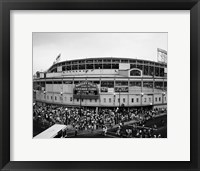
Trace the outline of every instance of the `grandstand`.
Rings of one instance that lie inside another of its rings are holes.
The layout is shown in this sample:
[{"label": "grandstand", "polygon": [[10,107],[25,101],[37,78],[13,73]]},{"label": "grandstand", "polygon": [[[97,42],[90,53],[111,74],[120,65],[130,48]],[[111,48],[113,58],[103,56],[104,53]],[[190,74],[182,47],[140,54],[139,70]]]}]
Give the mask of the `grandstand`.
[{"label": "grandstand", "polygon": [[167,64],[165,63],[151,61],[132,58],[108,57],[97,57],[91,58],[64,61],[55,63],[45,72],[37,72],[36,76],[33,80],[33,93],[34,101],[41,103],[46,103],[50,104],[71,106],[92,107],[96,107],[96,109],[106,107],[118,107],[122,106],[128,108],[146,107],[155,108],[166,108],[167,104]]}]

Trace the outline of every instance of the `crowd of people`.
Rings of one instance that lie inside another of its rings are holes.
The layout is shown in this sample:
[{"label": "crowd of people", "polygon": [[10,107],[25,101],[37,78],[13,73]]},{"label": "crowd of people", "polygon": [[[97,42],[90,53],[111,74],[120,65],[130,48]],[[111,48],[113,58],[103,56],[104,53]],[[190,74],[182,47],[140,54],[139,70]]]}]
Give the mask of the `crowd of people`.
[{"label": "crowd of people", "polygon": [[[117,128],[115,134],[119,136],[136,137],[148,137],[153,135],[151,135],[153,128],[149,130],[144,128],[145,123],[152,118],[160,113],[166,112],[166,109],[135,109],[117,108],[113,109],[103,108],[97,111],[93,108],[89,108],[69,107],[50,105],[47,104],[45,105],[35,103],[33,107],[33,119],[35,123],[39,124],[44,127],[49,127],[55,124],[63,124],[71,126],[72,130],[75,130],[75,136],[81,131],[89,131],[102,130],[103,134],[106,136],[108,129]],[[128,128],[124,129],[125,128],[124,123],[134,120],[135,122],[132,129]],[[139,126],[143,129],[138,129]],[[156,124],[154,127],[156,128]]]}]

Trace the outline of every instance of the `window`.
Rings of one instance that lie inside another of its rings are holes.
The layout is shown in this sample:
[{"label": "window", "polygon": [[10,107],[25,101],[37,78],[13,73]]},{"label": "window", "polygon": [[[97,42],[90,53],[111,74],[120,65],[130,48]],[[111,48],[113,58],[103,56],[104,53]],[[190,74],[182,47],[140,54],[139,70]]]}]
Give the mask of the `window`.
[{"label": "window", "polygon": [[126,60],[122,59],[121,62],[122,63],[128,63],[128,60]]},{"label": "window", "polygon": [[85,61],[84,60],[80,60],[79,63],[85,63]]},{"label": "window", "polygon": [[77,64],[78,61],[72,61],[72,64]]},{"label": "window", "polygon": [[86,67],[86,69],[94,69],[93,66],[93,64],[87,64]]},{"label": "window", "polygon": [[52,95],[51,97],[51,101],[53,99]]},{"label": "window", "polygon": [[70,101],[74,100],[72,98],[72,97],[70,97]]},{"label": "window", "polygon": [[69,81],[65,80],[67,81],[63,81],[63,84],[73,84],[73,81]]},{"label": "window", "polygon": [[161,101],[161,97],[159,97],[159,101]]},{"label": "window", "polygon": [[55,100],[57,100],[57,97],[55,95]]},{"label": "window", "polygon": [[149,67],[150,73],[149,73],[152,77],[154,74],[154,67],[152,66]]},{"label": "window", "polygon": [[149,98],[149,102],[151,102],[151,98]]},{"label": "window", "polygon": [[62,84],[62,81],[54,81],[53,84]]},{"label": "window", "polygon": [[84,101],[82,98],[82,103]]},{"label": "window", "polygon": [[44,99],[46,99],[46,95],[44,95]]},{"label": "window", "polygon": [[137,65],[137,68],[141,70],[142,70],[143,66],[141,65]]},{"label": "window", "polygon": [[144,98],[144,102],[146,102],[146,98]]},{"label": "window", "polygon": [[92,99],[90,99],[90,102],[92,102]]},{"label": "window", "polygon": [[136,60],[130,60],[130,63],[136,63]]},{"label": "window", "polygon": [[134,103],[134,98],[132,98],[132,103]]},{"label": "window", "polygon": [[143,64],[144,61],[140,60],[137,60],[138,65],[139,64]]},{"label": "window", "polygon": [[109,98],[109,103],[111,103],[111,98]]},{"label": "window", "polygon": [[119,64],[112,64],[112,69],[119,69]]},{"label": "window", "polygon": [[67,97],[65,97],[65,101],[67,101]]},{"label": "window", "polygon": [[79,65],[79,70],[84,70],[85,69],[85,65]]},{"label": "window", "polygon": [[107,63],[105,62],[111,62],[111,59],[103,59],[103,62]]},{"label": "window", "polygon": [[102,63],[102,59],[95,59],[96,64],[98,62]]},{"label": "window", "polygon": [[118,98],[118,102],[120,102],[120,98]]},{"label": "window", "polygon": [[79,102],[79,99],[77,99],[77,102]]},{"label": "window", "polygon": [[95,69],[102,69],[103,68],[102,64],[95,64]]},{"label": "window", "polygon": [[79,84],[81,82],[79,81],[74,81],[74,84]]},{"label": "window", "polygon": [[114,81],[101,81],[101,87],[103,87],[114,88]]},{"label": "window", "polygon": [[167,82],[165,80],[164,85],[164,89],[166,92],[167,88]]},{"label": "window", "polygon": [[160,68],[160,76],[163,77],[164,77],[164,68]]},{"label": "window", "polygon": [[137,103],[139,102],[139,98],[136,99]]},{"label": "window", "polygon": [[141,87],[141,81],[130,81],[129,86],[134,87],[132,86]]},{"label": "window", "polygon": [[156,103],[157,101],[157,96],[155,99]]},{"label": "window", "polygon": [[111,69],[111,64],[110,63],[107,63],[103,64],[103,69]]},{"label": "window", "polygon": [[143,83],[143,87],[150,88],[152,89],[153,87],[153,82],[148,81],[144,81]]},{"label": "window", "polygon": [[106,98],[104,98],[104,103],[106,103]]},{"label": "window", "polygon": [[123,98],[123,103],[125,103],[125,98]]},{"label": "window", "polygon": [[115,82],[116,86],[128,86],[128,81],[117,81]]},{"label": "window", "polygon": [[78,68],[78,66],[76,65],[72,65],[72,70],[77,70]]},{"label": "window", "polygon": [[143,75],[149,75],[148,72],[148,66],[146,65],[144,65]]},{"label": "window", "polygon": [[61,102],[63,99],[62,95],[60,98]]},{"label": "window", "polygon": [[67,71],[71,70],[71,65],[67,65],[66,68]]},{"label": "window", "polygon": [[166,95],[165,97],[165,102],[166,100]]},{"label": "window", "polygon": [[97,99],[95,99],[95,102],[97,102]]},{"label": "window", "polygon": [[47,99],[49,99],[49,96],[47,94]]},{"label": "window", "polygon": [[163,90],[163,82],[159,81],[160,82],[155,82],[154,86],[155,84],[154,88],[155,86],[155,89],[159,89]]},{"label": "window", "polygon": [[112,63],[119,63],[121,61],[118,59],[114,59],[113,58]]},{"label": "window", "polygon": [[141,76],[141,71],[137,70],[131,70],[130,72],[130,76]]},{"label": "window", "polygon": [[86,63],[93,63],[93,60],[86,60]]},{"label": "window", "polygon": [[159,76],[160,72],[159,74],[159,67],[155,67],[155,76]]},{"label": "window", "polygon": [[130,68],[133,69],[131,68],[136,68],[136,64],[130,64]]}]

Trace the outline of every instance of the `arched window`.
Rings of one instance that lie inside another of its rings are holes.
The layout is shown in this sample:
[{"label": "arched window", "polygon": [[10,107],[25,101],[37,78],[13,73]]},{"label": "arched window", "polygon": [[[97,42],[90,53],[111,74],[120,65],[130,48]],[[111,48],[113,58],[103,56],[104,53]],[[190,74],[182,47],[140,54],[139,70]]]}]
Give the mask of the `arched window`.
[{"label": "arched window", "polygon": [[130,72],[130,76],[141,76],[141,71],[139,70],[131,70]]}]

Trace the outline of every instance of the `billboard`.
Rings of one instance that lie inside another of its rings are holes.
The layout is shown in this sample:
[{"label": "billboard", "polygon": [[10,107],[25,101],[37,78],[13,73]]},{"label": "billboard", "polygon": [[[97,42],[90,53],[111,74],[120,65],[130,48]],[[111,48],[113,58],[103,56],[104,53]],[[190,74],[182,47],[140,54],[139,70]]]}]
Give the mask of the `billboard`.
[{"label": "billboard", "polygon": [[167,63],[167,51],[159,48],[157,48],[157,58],[158,62],[165,63]]}]

